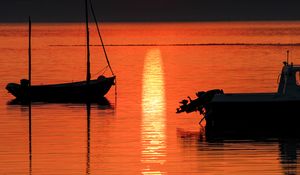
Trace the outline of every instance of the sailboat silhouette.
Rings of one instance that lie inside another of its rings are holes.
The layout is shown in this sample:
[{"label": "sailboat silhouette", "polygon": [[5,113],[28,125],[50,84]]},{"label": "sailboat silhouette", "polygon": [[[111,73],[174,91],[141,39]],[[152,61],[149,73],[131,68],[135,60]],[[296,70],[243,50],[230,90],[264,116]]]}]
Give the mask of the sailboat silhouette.
[{"label": "sailboat silhouette", "polygon": [[[92,5],[91,0],[85,0],[86,29],[86,36],[87,58],[87,65],[86,80],[77,82],[59,84],[37,85],[31,85],[31,21],[29,17],[29,47],[28,51],[29,59],[29,68],[28,72],[29,79],[21,79],[20,84],[14,83],[8,83],[6,88],[11,94],[15,96],[17,100],[24,101],[44,101],[48,102],[57,101],[66,101],[70,102],[77,101],[92,101],[103,98],[105,95],[115,83],[116,77],[113,72],[108,59],[100,32],[95,14]],[[89,1],[91,10],[96,24],[97,29],[103,49],[107,62],[109,68],[110,68],[112,75],[111,77],[106,77],[101,75],[96,79],[91,80],[90,65],[90,60],[89,37],[89,21],[88,2]]]}]

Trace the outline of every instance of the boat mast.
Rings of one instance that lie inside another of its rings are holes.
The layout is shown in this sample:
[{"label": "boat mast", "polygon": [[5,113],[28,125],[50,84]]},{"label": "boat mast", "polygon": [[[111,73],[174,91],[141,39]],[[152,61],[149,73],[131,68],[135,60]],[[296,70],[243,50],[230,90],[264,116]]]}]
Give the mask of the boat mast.
[{"label": "boat mast", "polygon": [[31,19],[29,15],[29,40],[28,55],[28,72],[29,86],[31,86]]},{"label": "boat mast", "polygon": [[85,0],[85,7],[86,23],[86,40],[87,44],[86,42],[87,52],[87,68],[86,79],[86,83],[89,84],[90,82],[91,75],[90,72],[90,56],[89,41],[89,30],[88,21],[89,23],[88,14],[88,0]]}]

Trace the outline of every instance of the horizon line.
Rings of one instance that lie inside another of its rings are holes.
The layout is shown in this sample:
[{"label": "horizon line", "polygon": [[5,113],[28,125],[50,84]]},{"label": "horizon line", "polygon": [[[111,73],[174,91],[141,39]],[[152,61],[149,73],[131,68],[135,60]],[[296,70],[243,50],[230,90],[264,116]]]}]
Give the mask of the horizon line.
[{"label": "horizon line", "polygon": [[[134,47],[138,47],[157,46],[276,46],[300,46],[300,43],[183,43],[165,44],[144,44],[140,43],[142,44],[106,44],[102,45],[96,44],[89,45],[93,47],[98,46],[118,47],[129,47],[127,46]],[[47,46],[54,47],[83,47],[87,45],[82,44],[72,45],[56,44],[54,45],[49,45]]]}]

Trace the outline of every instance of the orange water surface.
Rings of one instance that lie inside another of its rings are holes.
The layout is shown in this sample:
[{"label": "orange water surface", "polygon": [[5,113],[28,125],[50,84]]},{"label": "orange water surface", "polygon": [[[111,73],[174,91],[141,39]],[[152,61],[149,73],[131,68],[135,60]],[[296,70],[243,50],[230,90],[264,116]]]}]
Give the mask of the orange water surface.
[{"label": "orange water surface", "polygon": [[[30,117],[28,105],[7,105],[13,98],[5,89],[6,83],[15,82],[27,77],[27,24],[0,24],[0,160],[0,174],[154,174],[238,174],[299,174],[298,162],[299,144],[298,140],[279,140],[275,138],[268,138],[264,140],[238,140],[206,141],[203,129],[198,124],[201,117],[198,113],[182,114],[175,113],[179,101],[188,96],[195,98],[196,91],[220,88],[227,92],[275,92],[277,88],[277,80],[282,64],[286,57],[286,51],[290,50],[290,59],[296,64],[300,64],[300,22],[221,22],[217,23],[106,23],[100,26],[110,61],[117,78],[117,87],[110,90],[106,97],[111,105],[92,104],[90,109],[84,104],[32,103]],[[54,24],[32,23],[32,84],[58,83],[82,80],[85,78],[85,27],[83,23],[67,24]],[[95,28],[91,24],[91,71],[94,78],[101,74],[100,70],[106,66],[103,52],[100,47]],[[104,75],[111,75],[107,69]]]}]

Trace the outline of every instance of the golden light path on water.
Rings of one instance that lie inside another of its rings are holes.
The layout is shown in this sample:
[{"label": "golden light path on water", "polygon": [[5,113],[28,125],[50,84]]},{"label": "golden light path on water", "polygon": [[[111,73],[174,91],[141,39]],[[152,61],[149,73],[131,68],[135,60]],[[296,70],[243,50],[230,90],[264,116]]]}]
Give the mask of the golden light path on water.
[{"label": "golden light path on water", "polygon": [[142,109],[141,138],[142,150],[141,161],[143,165],[142,174],[164,174],[162,167],[165,162],[166,152],[166,145],[165,122],[165,98],[164,81],[164,77],[163,66],[160,51],[159,49],[152,49],[147,52],[144,63],[143,77],[142,96]]}]

